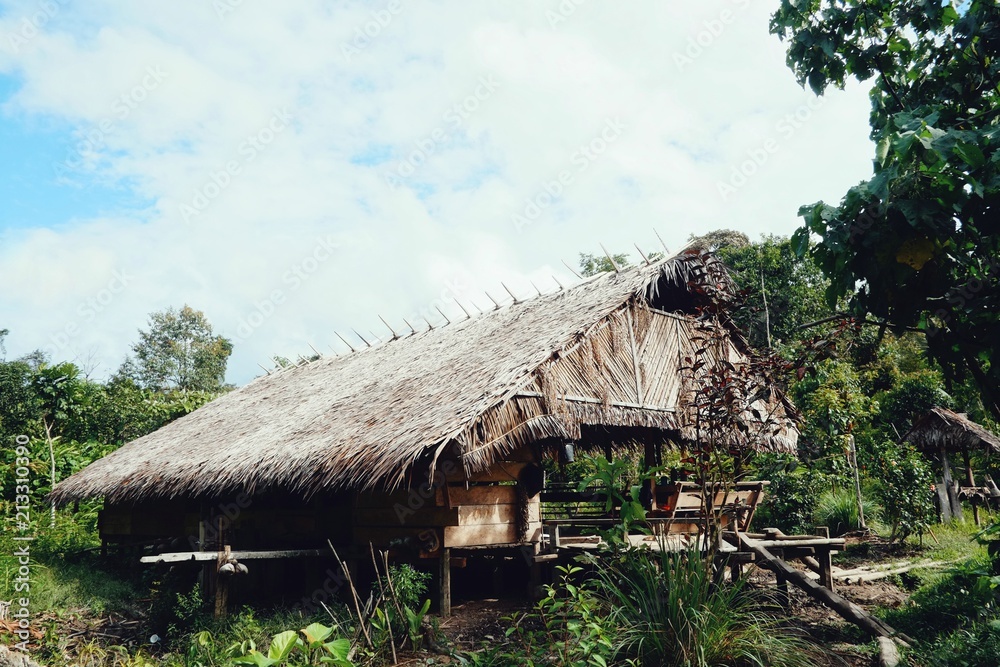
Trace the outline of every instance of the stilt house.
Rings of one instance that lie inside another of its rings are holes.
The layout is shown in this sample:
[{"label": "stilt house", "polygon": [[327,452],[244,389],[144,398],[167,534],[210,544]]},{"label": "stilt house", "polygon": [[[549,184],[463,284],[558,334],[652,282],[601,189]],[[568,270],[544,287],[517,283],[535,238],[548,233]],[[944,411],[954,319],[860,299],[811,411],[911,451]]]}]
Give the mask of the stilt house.
[{"label": "stilt house", "polygon": [[[658,262],[588,278],[570,288],[508,304],[468,319],[412,333],[346,355],[326,357],[266,375],[119,449],[57,485],[52,495],[59,504],[96,496],[105,499],[99,527],[105,542],[155,544],[161,552],[216,551],[224,544],[236,552],[291,556],[328,550],[327,540],[344,550],[373,545],[440,559],[447,571],[454,559],[491,549],[537,547],[542,537],[542,460],[576,450],[652,449],[697,438],[687,412],[693,375],[684,371],[699,346],[700,309],[730,287],[724,268],[708,253],[689,250]],[[775,451],[794,451],[797,433],[784,404],[777,407],[778,426],[767,431],[760,446]],[[738,333],[726,328],[726,355],[737,365],[748,352]]]}]

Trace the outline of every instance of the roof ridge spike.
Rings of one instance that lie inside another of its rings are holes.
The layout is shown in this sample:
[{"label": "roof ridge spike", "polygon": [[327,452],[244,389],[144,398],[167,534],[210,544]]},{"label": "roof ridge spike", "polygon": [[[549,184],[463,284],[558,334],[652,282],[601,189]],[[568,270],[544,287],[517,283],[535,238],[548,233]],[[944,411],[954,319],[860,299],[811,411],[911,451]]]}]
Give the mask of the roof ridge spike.
[{"label": "roof ridge spike", "polygon": [[351,352],[355,352],[357,351],[344,337],[339,334],[339,332],[335,331],[334,333],[350,348]]},{"label": "roof ridge spike", "polygon": [[392,340],[395,340],[401,337],[397,333],[385,319],[380,315],[378,315],[379,318],[389,329],[393,336]]},{"label": "roof ridge spike", "polygon": [[651,265],[651,263],[648,257],[647,256],[636,243],[632,244],[635,246],[636,250],[637,250],[647,266]]},{"label": "roof ridge spike", "polygon": [[470,304],[473,308],[477,310],[477,314],[481,314],[486,311],[483,311],[470,296],[469,298]]},{"label": "roof ridge spike", "polygon": [[357,330],[352,328],[352,331],[365,343],[368,348],[372,347],[371,343],[360,334]]},{"label": "roof ridge spike", "polygon": [[495,309],[493,310],[497,310],[501,308],[501,306],[488,292],[484,291],[484,292],[489,299],[495,304]]},{"label": "roof ridge spike", "polygon": [[327,346],[329,347],[335,356],[335,357],[339,357],[340,356],[332,345]]},{"label": "roof ridge spike", "polygon": [[616,273],[620,273],[620,268],[615,261],[613,257],[602,244],[599,244],[601,248],[604,252],[606,256],[609,260]]},{"label": "roof ridge spike", "polygon": [[564,265],[579,279],[583,280],[583,276],[580,274],[568,264],[565,260],[561,260]]},{"label": "roof ridge spike", "polygon": [[565,289],[561,282],[557,279],[555,275],[554,274],[550,277],[555,281],[559,288],[559,291],[563,291]]},{"label": "roof ridge spike", "polygon": [[264,370],[267,375],[270,375],[271,373],[272,372],[262,365],[258,363],[256,364],[263,370]]},{"label": "roof ridge spike", "polygon": [[309,346],[317,356],[318,358],[322,358],[323,355],[310,343],[307,343]]},{"label": "roof ridge spike", "polygon": [[529,282],[534,288],[538,294],[538,296],[543,296],[543,294],[540,289],[536,286],[534,282],[529,279]]},{"label": "roof ridge spike", "polygon": [[669,256],[670,252],[667,246],[658,232],[654,227],[653,229],[654,233],[657,237],[664,249],[666,255]]},{"label": "roof ridge spike", "polygon": [[415,334],[417,333],[416,329],[404,318],[403,319],[404,323],[411,329],[411,334],[409,335]]},{"label": "roof ridge spike", "polygon": [[456,299],[455,300],[456,304],[461,308],[466,315],[467,319],[471,319],[471,315],[461,303]]},{"label": "roof ridge spike", "polygon": [[501,283],[501,284],[508,293],[513,299],[513,302],[515,305],[521,303],[510,289],[502,282]]},{"label": "roof ridge spike", "polygon": [[440,313],[445,320],[447,326],[447,324],[451,324],[451,320],[446,316],[439,306],[435,305],[436,310]]}]

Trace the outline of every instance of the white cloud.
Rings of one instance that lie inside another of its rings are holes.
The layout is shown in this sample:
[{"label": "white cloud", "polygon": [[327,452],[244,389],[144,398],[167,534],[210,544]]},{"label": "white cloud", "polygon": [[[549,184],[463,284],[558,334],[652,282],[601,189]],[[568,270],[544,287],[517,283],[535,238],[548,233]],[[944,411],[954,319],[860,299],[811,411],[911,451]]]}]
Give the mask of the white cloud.
[{"label": "white cloud", "polygon": [[[742,0],[608,3],[567,0],[532,3],[403,2],[386,18],[390,2],[238,4],[221,16],[212,3],[188,1],[149,7],[109,1],[65,5],[30,39],[13,50],[9,43],[38,3],[0,3],[0,70],[24,82],[3,109],[10,117],[53,117],[74,125],[83,167],[68,177],[75,186],[109,182],[150,202],[147,208],[96,219],[74,219],[52,229],[0,231],[0,301],[10,354],[23,353],[64,336],[67,322],[78,324],[57,358],[96,351],[106,373],[115,368],[150,311],[186,302],[205,311],[219,332],[238,338],[229,379],[244,383],[268,355],[309,353],[308,345],[342,347],[332,331],[384,332],[378,314],[402,331],[404,316],[427,313],[457,284],[482,307],[484,288],[499,298],[501,280],[526,296],[551,273],[568,276],[558,261],[605,247],[628,251],[634,243],[656,250],[655,226],[672,247],[694,234],[729,226],[753,235],[792,232],[800,203],[837,198],[868,171],[867,98],[860,86],[834,93],[790,134],[781,121],[811,100],[784,65],[783,46],[766,31],[772,4]],[[511,218],[567,170],[573,179],[530,225],[518,231]],[[718,190],[747,159],[772,139],[777,147],[736,192],[723,198]],[[95,317],[80,316],[80,305],[106,289],[116,270],[134,277]],[[601,135],[609,120],[625,127],[584,169],[577,150]],[[297,282],[287,278],[329,236],[339,248]],[[277,290],[283,297],[245,340],[249,317],[264,310]],[[272,120],[285,109],[292,118],[277,131]],[[402,187],[389,188],[386,175],[401,175]]]}]

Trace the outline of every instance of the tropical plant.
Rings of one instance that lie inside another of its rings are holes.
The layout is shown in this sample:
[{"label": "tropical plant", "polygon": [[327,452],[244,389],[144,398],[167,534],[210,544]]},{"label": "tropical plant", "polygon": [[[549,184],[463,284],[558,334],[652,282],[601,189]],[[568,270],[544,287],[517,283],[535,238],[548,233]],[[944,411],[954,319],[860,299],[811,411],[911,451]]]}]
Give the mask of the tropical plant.
[{"label": "tropical plant", "polygon": [[313,623],[297,632],[290,630],[279,633],[274,636],[266,654],[254,649],[248,653],[233,660],[235,664],[255,665],[259,667],[276,667],[282,665],[317,665],[328,664],[337,667],[354,667],[354,663],[349,658],[352,643],[344,637],[327,641],[335,632],[337,628],[317,623]]},{"label": "tropical plant", "polygon": [[[606,616],[594,591],[594,583],[586,581],[577,582],[576,578],[584,569],[578,566],[558,566],[559,579],[555,584],[547,586],[543,598],[537,603],[533,612],[516,614],[508,618],[510,625],[506,632],[507,638],[518,642],[518,649],[487,653],[492,660],[502,660],[493,664],[521,665],[529,666],[555,664],[570,667],[607,667],[614,655],[614,627]],[[479,656],[481,665],[485,656]],[[630,661],[623,664],[635,664]]]},{"label": "tropical plant", "polygon": [[713,583],[713,568],[696,551],[678,552],[661,543],[659,549],[631,548],[603,560],[597,570],[600,580],[598,594],[609,611],[608,621],[619,629],[615,647],[619,657],[632,658],[648,666],[706,667],[718,665],[744,665],[799,666],[824,664],[825,656],[819,648],[781,625],[774,616],[762,611],[770,606],[761,596],[751,594],[741,580],[727,586]]}]

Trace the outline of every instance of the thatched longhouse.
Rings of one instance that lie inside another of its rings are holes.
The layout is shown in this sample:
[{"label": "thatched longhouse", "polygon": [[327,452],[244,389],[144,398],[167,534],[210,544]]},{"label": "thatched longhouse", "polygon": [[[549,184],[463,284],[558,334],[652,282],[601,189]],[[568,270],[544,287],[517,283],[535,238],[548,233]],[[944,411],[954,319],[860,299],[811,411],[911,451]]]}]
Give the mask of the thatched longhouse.
[{"label": "thatched longhouse", "polygon": [[[302,549],[333,543],[387,546],[411,543],[426,555],[453,548],[537,544],[540,534],[540,462],[574,444],[576,448],[679,442],[696,437],[684,412],[693,388],[682,369],[697,347],[698,309],[730,287],[724,270],[709,254],[690,250],[653,264],[599,275],[565,290],[514,303],[469,319],[405,336],[343,356],[324,358],[261,377],[155,432],[130,443],[59,484],[51,495],[59,503],[102,496],[106,504],[100,527],[106,540],[143,542],[155,538],[178,538],[207,549],[206,526],[217,507],[236,507],[223,540],[235,549]],[[780,427],[768,429],[758,446],[776,451],[794,451],[797,433],[782,407]],[[737,333],[728,331],[728,356],[733,363],[745,358],[743,344]]]}]

